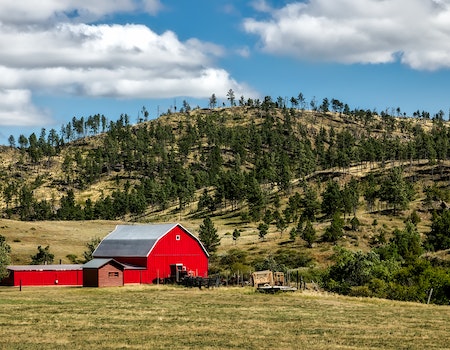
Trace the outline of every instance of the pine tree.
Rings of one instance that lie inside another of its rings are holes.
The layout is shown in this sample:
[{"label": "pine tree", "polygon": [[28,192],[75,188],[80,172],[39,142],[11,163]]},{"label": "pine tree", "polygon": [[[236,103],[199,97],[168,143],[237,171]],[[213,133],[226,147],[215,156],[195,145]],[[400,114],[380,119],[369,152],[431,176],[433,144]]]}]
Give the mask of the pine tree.
[{"label": "pine tree", "polygon": [[200,226],[199,231],[199,238],[206,250],[210,253],[214,253],[217,249],[220,244],[220,238],[217,232],[217,228],[215,228],[213,223],[210,217],[206,217],[203,222]]},{"label": "pine tree", "polygon": [[324,214],[329,217],[340,210],[343,206],[342,195],[340,189],[340,187],[338,183],[334,181],[329,181],[326,189],[322,195],[322,203],[321,207]]},{"label": "pine tree", "polygon": [[446,209],[439,215],[437,214],[433,215],[431,229],[431,231],[426,234],[427,236],[425,244],[429,249],[434,250],[444,250],[450,248],[450,210]]},{"label": "pine tree", "polygon": [[265,240],[265,236],[267,235],[269,227],[268,225],[264,223],[261,223],[258,225],[259,237],[261,240]]},{"label": "pine tree", "polygon": [[414,192],[412,186],[408,183],[405,180],[402,173],[402,169],[398,168],[393,168],[390,172],[387,178],[382,182],[380,192],[380,200],[385,201],[393,206],[393,214],[396,215],[398,209],[406,209],[409,203],[412,199]]},{"label": "pine tree", "polygon": [[241,231],[238,229],[234,229],[233,234],[232,233],[233,240],[235,243],[236,245],[237,240],[240,236],[241,235]]},{"label": "pine tree", "polygon": [[302,238],[306,241],[309,248],[312,248],[313,243],[315,242],[317,237],[316,232],[311,222],[308,220],[306,223],[305,227],[302,232]]},{"label": "pine tree", "polygon": [[97,237],[93,237],[95,238],[91,238],[91,240],[85,244],[85,245],[87,249],[83,254],[85,261],[86,262],[87,262],[93,259],[93,253],[101,241],[101,239]]},{"label": "pine tree", "polygon": [[6,240],[4,236],[0,235],[0,280],[4,277],[8,275],[7,267],[10,263],[10,254],[11,250],[10,246],[6,243]]},{"label": "pine tree", "polygon": [[333,216],[330,226],[326,228],[326,229],[322,237],[323,241],[336,243],[343,235],[343,231],[344,221],[341,217],[340,213],[336,212]]},{"label": "pine tree", "polygon": [[33,265],[52,264],[54,259],[54,254],[50,253],[49,249],[49,245],[44,248],[40,246],[38,246],[38,252],[33,256],[31,256],[32,262],[31,260],[31,265]]}]

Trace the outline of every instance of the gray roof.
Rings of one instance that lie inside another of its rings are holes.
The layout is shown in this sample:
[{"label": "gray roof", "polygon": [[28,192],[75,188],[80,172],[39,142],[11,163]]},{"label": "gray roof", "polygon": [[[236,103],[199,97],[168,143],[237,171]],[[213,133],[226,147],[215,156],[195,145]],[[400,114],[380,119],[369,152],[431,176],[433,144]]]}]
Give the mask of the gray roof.
[{"label": "gray roof", "polygon": [[87,262],[83,265],[83,268],[99,268],[103,266],[114,259],[110,258],[96,258],[98,259],[93,259]]},{"label": "gray roof", "polygon": [[83,266],[84,265],[70,264],[56,264],[52,265],[11,265],[6,268],[12,271],[56,271],[77,270],[82,270]]},{"label": "gray roof", "polygon": [[132,270],[142,270],[143,268],[139,266],[130,265],[130,264],[121,263],[116,260],[112,258],[94,258],[83,265],[83,268],[91,268],[98,269],[110,262],[114,262],[116,264],[121,266],[125,269]]},{"label": "gray roof", "polygon": [[150,252],[158,240],[174,228],[182,225],[170,223],[172,224],[159,224],[137,225],[120,225],[116,226],[116,229],[103,239],[93,254],[94,258],[130,257],[147,257]]}]

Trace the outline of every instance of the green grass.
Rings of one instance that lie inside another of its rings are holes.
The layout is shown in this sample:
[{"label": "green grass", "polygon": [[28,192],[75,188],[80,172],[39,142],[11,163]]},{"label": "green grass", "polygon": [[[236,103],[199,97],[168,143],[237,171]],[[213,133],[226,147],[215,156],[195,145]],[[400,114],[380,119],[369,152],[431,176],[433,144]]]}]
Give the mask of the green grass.
[{"label": "green grass", "polygon": [[119,288],[89,289],[85,288],[24,288],[21,292],[16,288],[6,287],[0,288],[0,349],[233,349],[443,349],[448,348],[450,313],[450,307],[397,302],[374,299],[349,298],[327,295],[302,293],[298,292],[274,295],[259,294],[248,288],[189,289],[163,286],[131,286]]}]

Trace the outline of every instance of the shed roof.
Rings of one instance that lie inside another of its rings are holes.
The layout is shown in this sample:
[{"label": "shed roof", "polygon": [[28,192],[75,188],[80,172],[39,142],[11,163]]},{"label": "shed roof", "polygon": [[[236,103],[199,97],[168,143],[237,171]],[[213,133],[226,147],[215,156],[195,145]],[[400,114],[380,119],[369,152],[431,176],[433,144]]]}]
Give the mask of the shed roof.
[{"label": "shed roof", "polygon": [[99,268],[103,266],[111,261],[115,260],[111,258],[96,258],[98,259],[93,259],[87,262],[83,265],[83,268]]},{"label": "shed roof", "polygon": [[57,271],[78,270],[82,270],[83,266],[84,265],[74,264],[56,264],[54,265],[11,265],[7,267],[8,270],[15,271]]},{"label": "shed roof", "polygon": [[94,258],[128,257],[147,257],[159,239],[161,238],[177,226],[181,227],[184,231],[198,241],[200,245],[207,255],[207,253],[200,241],[188,231],[179,224],[175,223],[170,223],[166,224],[129,225],[119,225],[108,235],[103,239],[93,254]]},{"label": "shed roof", "polygon": [[136,266],[119,262],[116,260],[112,258],[94,258],[88,262],[83,265],[83,268],[91,268],[98,269],[111,262],[115,263],[114,264],[122,266],[124,269],[133,270],[142,270],[143,268],[139,266]]}]

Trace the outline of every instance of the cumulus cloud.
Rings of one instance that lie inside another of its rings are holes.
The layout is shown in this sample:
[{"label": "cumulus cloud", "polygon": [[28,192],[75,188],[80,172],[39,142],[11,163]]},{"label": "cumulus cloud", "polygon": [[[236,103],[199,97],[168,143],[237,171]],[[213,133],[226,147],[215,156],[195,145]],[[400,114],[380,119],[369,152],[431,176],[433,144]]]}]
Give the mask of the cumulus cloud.
[{"label": "cumulus cloud", "polygon": [[398,60],[414,69],[431,70],[450,68],[450,0],[332,0],[311,0],[307,2],[292,2],[281,8],[267,12],[268,6],[265,1],[255,2],[255,8],[270,14],[270,17],[262,20],[251,18],[245,20],[244,27],[247,32],[259,36],[262,49],[268,53],[295,57],[306,60],[335,62],[351,64],[356,63],[390,63]]},{"label": "cumulus cloud", "polygon": [[93,21],[117,13],[144,11],[151,14],[156,14],[162,7],[160,0],[100,0],[90,1],[68,0],[40,0],[38,6],[34,0],[2,0],[0,7],[0,22],[8,24],[39,24],[53,22],[76,21]]},{"label": "cumulus cloud", "polygon": [[13,125],[16,126],[36,126],[46,122],[50,122],[50,119],[45,111],[41,110],[34,106],[31,100],[31,93],[29,90],[19,89],[0,89],[0,125],[9,126]]},{"label": "cumulus cloud", "polygon": [[[223,51],[221,47],[194,39],[181,42],[173,32],[168,31],[159,35],[143,25],[93,25],[64,23],[48,29],[44,28],[26,31],[11,27],[0,32],[0,47],[4,48],[0,57],[0,74],[7,79],[0,80],[0,87],[9,89],[32,87],[90,96],[125,97],[172,97],[177,95],[208,96],[214,89],[205,94],[205,87],[214,87],[214,84],[225,85],[224,94],[231,88],[241,93],[243,88],[220,68],[214,68],[211,61]],[[201,81],[202,85],[194,83]]]},{"label": "cumulus cloud", "polygon": [[[224,53],[223,47],[194,38],[181,41],[174,32],[168,31],[158,34],[145,25],[135,24],[99,24],[88,23],[87,19],[98,19],[120,12],[148,11],[155,14],[161,7],[159,0],[99,0],[81,3],[76,0],[42,0],[38,6],[31,0],[5,0],[0,3],[0,74],[0,91],[13,93],[29,109],[17,111],[27,120],[40,111],[33,106],[31,96],[33,91],[49,94],[64,94],[95,97],[132,98],[169,98],[178,96],[205,97],[213,93],[225,95],[229,89],[246,96],[253,93],[247,86],[236,81],[224,70],[215,66],[214,61]],[[0,124],[6,125],[13,120],[10,107],[0,118]]]}]

